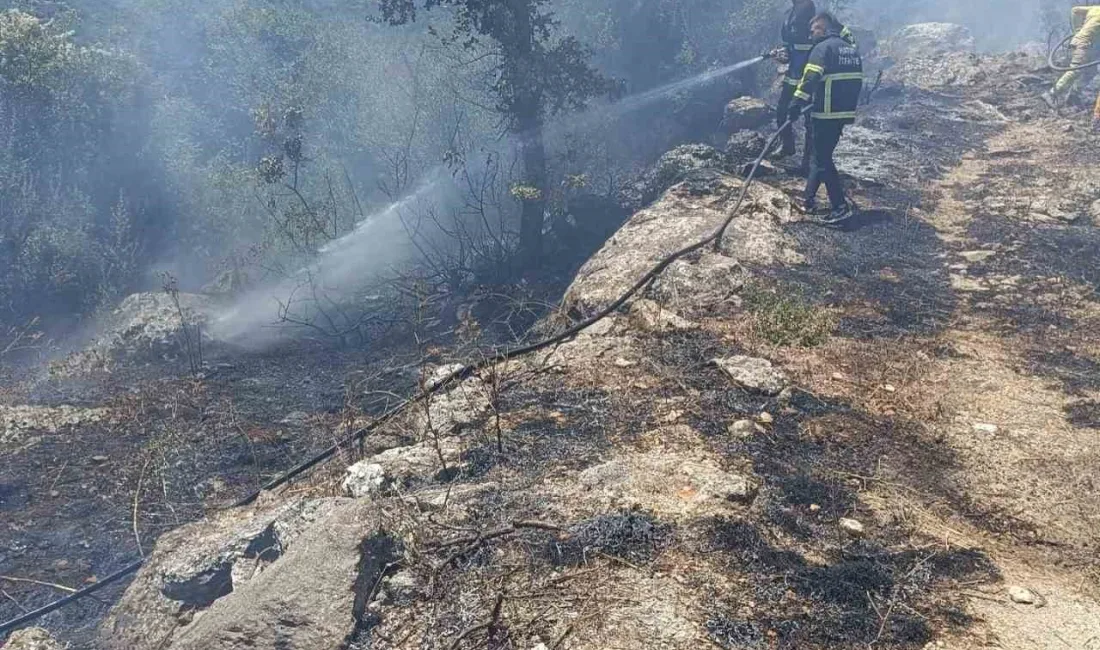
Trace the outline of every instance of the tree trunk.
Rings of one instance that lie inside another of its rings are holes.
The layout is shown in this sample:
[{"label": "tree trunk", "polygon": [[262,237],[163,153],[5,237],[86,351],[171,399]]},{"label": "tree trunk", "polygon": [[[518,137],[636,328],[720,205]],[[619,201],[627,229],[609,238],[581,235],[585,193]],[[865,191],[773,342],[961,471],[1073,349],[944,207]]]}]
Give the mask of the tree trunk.
[{"label": "tree trunk", "polygon": [[543,233],[547,200],[547,166],[541,119],[536,108],[528,114],[519,116],[517,120],[524,171],[523,184],[537,190],[537,196],[523,199],[520,229],[520,266],[525,269],[532,269],[540,264],[543,250]]},{"label": "tree trunk", "polygon": [[522,197],[522,207],[518,263],[522,270],[532,270],[540,264],[543,250],[543,232],[547,199],[547,169],[542,120],[542,90],[533,81],[528,72],[538,67],[535,58],[535,35],[532,20],[533,9],[532,0],[508,0],[514,27],[514,41],[503,43],[505,55],[504,74],[513,93],[510,103],[514,127],[522,156],[524,177],[522,184],[537,191],[532,195]]}]

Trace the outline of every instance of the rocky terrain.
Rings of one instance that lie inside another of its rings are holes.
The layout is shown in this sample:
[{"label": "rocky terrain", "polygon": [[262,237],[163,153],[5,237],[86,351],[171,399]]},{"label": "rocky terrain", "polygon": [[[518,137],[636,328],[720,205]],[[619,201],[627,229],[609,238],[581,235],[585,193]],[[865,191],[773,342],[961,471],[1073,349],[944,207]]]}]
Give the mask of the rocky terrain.
[{"label": "rocky terrain", "polygon": [[[205,375],[182,378],[122,363],[91,389],[73,377],[8,389],[0,403],[0,597],[0,618],[7,619],[109,573],[141,553],[146,564],[131,582],[48,616],[38,623],[72,647],[128,650],[282,648],[332,649],[891,648],[1100,648],[1100,234],[1100,152],[1079,116],[1054,117],[1037,97],[1050,79],[1036,56],[974,54],[966,34],[943,25],[913,28],[882,47],[883,77],[837,155],[862,214],[843,228],[823,229],[793,211],[801,181],[770,162],[721,242],[673,264],[622,310],[553,348],[487,368],[413,405],[313,472],[240,508],[226,507],[314,451],[371,422],[401,394],[432,385],[451,372],[448,355],[396,348],[385,358],[302,349],[210,359]],[[742,186],[741,170],[772,122],[766,107],[748,97],[731,104],[723,127],[729,150],[690,144],[668,154],[631,194],[640,207],[576,275],[557,313],[535,330],[546,333],[608,305],[665,255],[706,236],[723,222]],[[6,650],[65,647],[36,628],[12,635]],[[953,47],[925,57],[929,32]],[[139,323],[119,331],[160,335]]]}]

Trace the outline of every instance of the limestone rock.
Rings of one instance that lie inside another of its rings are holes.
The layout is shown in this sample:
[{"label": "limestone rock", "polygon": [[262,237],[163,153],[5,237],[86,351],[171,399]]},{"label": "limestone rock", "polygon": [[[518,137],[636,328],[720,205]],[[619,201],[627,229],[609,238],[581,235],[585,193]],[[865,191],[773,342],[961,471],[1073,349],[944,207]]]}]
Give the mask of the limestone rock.
[{"label": "limestone rock", "polygon": [[[587,314],[608,305],[634,284],[645,272],[672,252],[696,242],[714,231],[728,217],[728,206],[721,200],[726,194],[739,188],[742,180],[723,174],[714,181],[718,184],[700,195],[685,183],[673,188],[651,206],[634,214],[578,272],[564,299],[566,308]],[[782,230],[782,220],[790,211],[790,200],[782,191],[762,185],[753,185],[739,216],[731,223],[720,252],[702,251],[698,259],[680,260],[668,270],[669,276],[658,280],[658,294],[664,304],[682,314],[704,308],[714,300],[729,297],[743,280],[737,265],[789,263],[801,260],[793,250],[794,240]],[[715,272],[714,287],[707,286],[710,270]]]},{"label": "limestone rock", "polygon": [[216,302],[210,297],[196,294],[178,293],[179,308],[168,294],[161,292],[136,293],[126,297],[105,321],[103,328],[88,347],[53,365],[52,371],[62,376],[76,374],[109,366],[113,361],[121,359],[172,359],[181,357],[185,353],[183,326],[185,322],[194,341],[201,335],[206,341],[211,335],[206,325],[214,320]]},{"label": "limestone rock", "polygon": [[857,538],[865,536],[865,528],[863,524],[857,520],[848,518],[843,518],[839,520],[839,525],[842,531],[851,536]]},{"label": "limestone rock", "polygon": [[707,172],[714,173],[728,172],[734,168],[728,156],[714,147],[704,144],[685,144],[663,154],[652,168],[645,173],[643,177],[626,190],[620,201],[629,211],[634,212],[653,202],[668,189],[694,175]]},{"label": "limestone rock", "polygon": [[630,309],[631,320],[634,325],[641,330],[655,333],[698,329],[699,325],[680,316],[670,310],[651,300],[645,299],[640,299],[633,302]]},{"label": "limestone rock", "polygon": [[738,438],[750,438],[762,430],[761,426],[751,420],[744,419],[736,421],[729,426],[728,431],[731,436]]},{"label": "limestone rock", "polygon": [[381,492],[386,482],[386,476],[385,469],[379,464],[367,461],[363,461],[354,464],[347,469],[341,487],[345,494],[354,498],[361,498],[373,496]]},{"label": "limestone rock", "polygon": [[1034,604],[1036,601],[1036,596],[1032,591],[1024,587],[1018,586],[1012,586],[1008,588],[1008,595],[1013,602],[1019,604]]},{"label": "limestone rock", "polygon": [[14,631],[0,650],[64,650],[65,646],[53,638],[44,628],[34,627]]},{"label": "limestone rock", "polygon": [[959,254],[968,262],[971,263],[980,263],[994,256],[997,252],[990,250],[973,250],[971,251],[965,251]]},{"label": "limestone rock", "polygon": [[748,96],[743,96],[730,101],[725,108],[723,121],[723,125],[732,132],[757,129],[772,124],[775,120],[775,110],[759,98]]},{"label": "limestone rock", "polygon": [[623,508],[640,507],[672,518],[696,515],[701,511],[718,512],[726,510],[733,504],[750,504],[758,493],[758,481],[753,477],[724,471],[715,458],[702,454],[689,456],[664,450],[655,450],[647,452],[626,454],[581,472],[577,481],[584,488],[595,493],[594,498],[609,508]]},{"label": "limestone rock", "polygon": [[360,594],[369,593],[392,558],[393,543],[382,535],[366,503],[345,499],[320,499],[270,511],[236,510],[165,534],[132,585],[101,626],[98,647],[108,650],[236,650],[245,646],[259,650],[283,648],[343,649],[363,612]]},{"label": "limestone rock", "polygon": [[726,373],[735,383],[746,389],[769,395],[777,395],[786,387],[788,380],[784,374],[773,367],[772,363],[765,359],[743,356],[714,359],[713,363]]},{"label": "limestone rock", "polygon": [[959,24],[930,22],[908,25],[897,32],[882,47],[883,53],[897,60],[912,58],[933,58],[956,52],[974,52],[976,48],[974,38],[967,28]]},{"label": "limestone rock", "polygon": [[739,130],[732,134],[728,140],[726,148],[726,153],[737,162],[749,162],[755,160],[767,145],[767,139],[758,132],[750,130]]},{"label": "limestone rock", "polygon": [[456,437],[439,438],[438,445],[431,441],[386,450],[370,458],[354,464],[347,469],[341,487],[347,495],[358,498],[369,497],[388,493],[395,487],[403,485],[416,479],[429,479],[443,469],[440,460],[441,453],[449,468],[461,466],[460,457],[465,448]]},{"label": "limestone rock", "polygon": [[[427,408],[422,404],[413,409],[407,417],[407,425],[416,433],[418,438],[440,438],[452,436],[485,417],[490,408],[489,398],[486,387],[480,380],[471,377],[448,390],[435,394],[426,402]],[[446,376],[443,372],[439,372],[439,380]]]},{"label": "limestone rock", "polygon": [[987,435],[995,435],[999,432],[999,428],[997,425],[985,423],[978,423],[973,425],[972,429],[976,433]]}]

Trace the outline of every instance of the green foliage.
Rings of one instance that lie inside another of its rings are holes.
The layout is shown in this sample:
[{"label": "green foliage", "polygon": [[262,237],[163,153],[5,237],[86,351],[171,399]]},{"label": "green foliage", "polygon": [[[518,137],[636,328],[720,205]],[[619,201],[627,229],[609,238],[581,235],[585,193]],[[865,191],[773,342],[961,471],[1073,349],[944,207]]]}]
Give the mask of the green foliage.
[{"label": "green foliage", "polygon": [[830,311],[810,303],[796,290],[788,286],[768,287],[760,283],[750,283],[743,291],[742,296],[745,307],[752,316],[753,333],[772,345],[810,347],[821,345],[827,341],[836,327],[835,317]]},{"label": "green foliage", "polygon": [[[133,114],[137,100],[135,84],[140,69],[131,57],[109,49],[75,43],[66,14],[47,22],[19,10],[0,11],[0,200],[4,207],[0,230],[0,324],[20,319],[26,314],[38,315],[87,311],[111,288],[127,286],[137,250],[149,242],[148,232],[140,231],[144,212],[123,205],[119,175],[131,169],[139,157],[131,149],[131,133],[116,130],[117,120]],[[130,186],[141,185],[129,179]]]}]

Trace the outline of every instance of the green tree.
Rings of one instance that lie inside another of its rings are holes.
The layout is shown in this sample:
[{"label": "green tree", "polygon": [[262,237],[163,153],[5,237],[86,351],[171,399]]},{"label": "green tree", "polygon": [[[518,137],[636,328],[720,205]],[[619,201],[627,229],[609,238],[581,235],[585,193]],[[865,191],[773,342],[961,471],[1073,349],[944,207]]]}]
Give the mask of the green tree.
[{"label": "green tree", "polygon": [[549,0],[379,0],[382,18],[394,26],[416,20],[418,7],[428,10],[439,7],[450,9],[453,16],[453,32],[440,37],[447,43],[472,51],[485,47],[484,56],[494,57],[492,90],[496,97],[495,109],[505,118],[507,127],[518,141],[523,165],[524,179],[513,188],[513,194],[521,203],[519,250],[521,262],[529,268],[537,264],[541,256],[548,195],[547,155],[543,129],[547,117],[558,112],[583,108],[590,99],[611,89],[611,84],[589,64],[587,49],[575,38],[556,36],[557,20],[548,8]]}]

